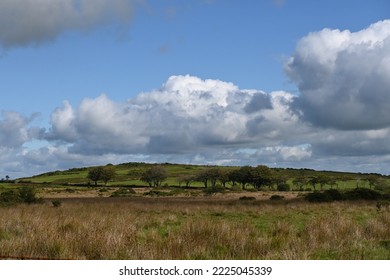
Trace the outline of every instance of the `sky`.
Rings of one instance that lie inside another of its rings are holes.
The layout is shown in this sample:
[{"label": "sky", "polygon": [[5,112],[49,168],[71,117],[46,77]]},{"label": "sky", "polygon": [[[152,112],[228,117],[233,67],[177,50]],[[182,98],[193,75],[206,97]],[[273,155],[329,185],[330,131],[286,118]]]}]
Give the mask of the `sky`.
[{"label": "sky", "polygon": [[134,161],[221,165],[267,165],[271,167],[285,167],[390,174],[390,2],[386,0],[332,0],[322,1],[300,0],[53,0],[0,0],[0,177],[18,178],[68,168]]}]

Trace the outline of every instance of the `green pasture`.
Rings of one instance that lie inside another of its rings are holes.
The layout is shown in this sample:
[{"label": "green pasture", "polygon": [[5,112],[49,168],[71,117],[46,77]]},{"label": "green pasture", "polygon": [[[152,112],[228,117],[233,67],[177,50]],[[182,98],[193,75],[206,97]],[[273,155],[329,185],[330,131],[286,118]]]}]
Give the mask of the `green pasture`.
[{"label": "green pasture", "polygon": [[[379,186],[383,189],[390,189],[390,180],[387,176],[383,176],[378,174],[368,174],[344,172],[321,171],[317,171],[309,169],[274,168],[272,171],[275,177],[282,178],[285,180],[292,190],[300,190],[298,186],[294,184],[294,180],[299,177],[310,178],[318,176],[324,176],[331,178],[335,181],[335,185],[323,185],[323,190],[333,188],[344,190],[352,189],[357,187],[370,188],[370,185],[368,180],[369,176],[374,176],[378,178],[376,186],[371,186],[374,188]],[[27,178],[21,178],[16,182],[25,183],[38,183],[52,185],[64,185],[85,184],[92,183],[87,177],[89,170],[95,167],[86,167],[84,168],[75,168],[63,171],[58,171],[50,172]],[[144,186],[147,184],[139,179],[143,173],[154,164],[140,163],[125,163],[113,166],[115,169],[115,178],[107,183],[108,186]],[[160,164],[167,172],[167,179],[163,182],[163,186],[178,186],[181,177],[190,175],[195,176],[203,169],[212,168],[217,168],[228,171],[241,168],[240,167],[222,166],[208,166],[164,163],[166,164]],[[307,191],[321,190],[320,184],[315,184],[315,190],[310,183],[305,183],[301,188],[302,190]],[[204,185],[200,182],[194,181],[191,184],[192,187],[201,187]],[[0,187],[4,189],[12,186],[12,184],[2,183]],[[231,188],[231,183],[227,183],[226,187]],[[98,185],[105,185],[102,181]],[[248,189],[253,188],[248,185]]]}]

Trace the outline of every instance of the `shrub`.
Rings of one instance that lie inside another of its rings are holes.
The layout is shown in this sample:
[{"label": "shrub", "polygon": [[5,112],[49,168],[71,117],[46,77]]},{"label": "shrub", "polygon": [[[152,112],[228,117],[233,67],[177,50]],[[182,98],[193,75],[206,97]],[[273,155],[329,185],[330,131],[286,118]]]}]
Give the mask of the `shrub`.
[{"label": "shrub", "polygon": [[290,191],[290,185],[286,183],[281,183],[277,185],[277,190],[280,191]]},{"label": "shrub", "polygon": [[339,201],[344,199],[344,195],[337,190],[335,189],[328,189],[330,190],[325,190],[324,193],[325,194],[331,198],[333,202],[334,201]]},{"label": "shrub", "polygon": [[143,195],[148,196],[166,196],[168,195],[167,192],[156,190],[153,190],[145,192],[144,191]]},{"label": "shrub", "polygon": [[256,200],[256,198],[251,196],[243,196],[239,198],[239,200],[244,201],[249,201]]},{"label": "shrub", "polygon": [[22,202],[18,193],[13,190],[9,190],[0,194],[0,203],[3,204],[12,204]]},{"label": "shrub", "polygon": [[217,186],[215,187],[206,188],[202,189],[202,190],[205,195],[212,195],[218,193],[224,193],[226,192],[225,188]]},{"label": "shrub", "polygon": [[62,201],[58,199],[54,200],[52,202],[53,207],[57,208],[61,206],[62,205]]},{"label": "shrub", "polygon": [[19,189],[19,196],[22,202],[27,203],[29,204],[34,203],[42,202],[42,199],[36,197],[36,192],[34,188],[32,187],[23,187]]},{"label": "shrub", "polygon": [[324,192],[324,193],[316,191],[317,192],[314,192],[310,193],[305,196],[305,200],[309,201],[310,202],[328,202],[333,201],[333,200],[329,194]]},{"label": "shrub", "polygon": [[309,193],[304,198],[310,202],[327,202],[345,200],[376,200],[385,199],[387,197],[376,191],[364,188],[358,188],[353,190],[342,193],[335,189],[330,189],[323,192],[317,192]]},{"label": "shrub", "polygon": [[36,192],[34,188],[32,187],[23,187],[16,191],[15,190],[11,190],[4,192],[0,194],[0,203],[3,204],[10,205],[8,204],[23,203],[29,203],[27,204],[35,203],[39,203],[43,201],[41,198],[36,197]]},{"label": "shrub", "polygon": [[362,188],[358,188],[353,190],[345,192],[344,196],[345,194],[346,199],[351,200],[378,200],[383,198],[382,194],[377,191],[372,190],[370,189]]},{"label": "shrub", "polygon": [[123,188],[120,188],[112,193],[110,197],[125,197],[132,196],[137,193],[133,190],[135,189],[130,188],[126,188],[122,187]]}]

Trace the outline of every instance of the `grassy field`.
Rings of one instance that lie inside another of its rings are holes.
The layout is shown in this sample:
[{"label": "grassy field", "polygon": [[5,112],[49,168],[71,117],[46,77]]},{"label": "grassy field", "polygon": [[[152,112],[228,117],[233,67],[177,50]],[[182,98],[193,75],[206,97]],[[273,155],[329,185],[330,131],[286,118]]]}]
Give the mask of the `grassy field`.
[{"label": "grassy field", "polygon": [[[87,175],[90,168],[75,168],[71,170],[51,172],[28,178],[23,178],[22,181],[28,181],[34,183],[64,184],[88,183]],[[115,166],[116,177],[109,183],[112,185],[127,185],[142,186],[146,184],[139,179],[144,171],[154,165],[151,164],[138,163],[130,163],[126,164],[120,164]],[[163,164],[162,166],[167,170],[168,176],[164,183],[168,185],[177,185],[178,183],[177,177],[184,175],[193,175],[197,172],[206,167],[204,166],[175,164]],[[200,182],[194,182],[193,185],[200,186]]]},{"label": "grassy field", "polygon": [[223,199],[212,197],[190,197],[154,198],[145,197],[115,198],[64,199],[61,207],[54,207],[49,203],[29,205],[21,204],[0,209],[0,253],[1,257],[64,259],[390,259],[390,211],[377,211],[374,202],[341,202],[326,204],[311,204],[298,199],[274,202],[267,200],[241,201],[237,199]]},{"label": "grassy field", "polygon": [[[186,175],[196,175],[200,170],[214,167],[176,164],[163,164],[168,176],[162,187],[149,188],[139,179],[142,173],[152,165],[141,163],[129,163],[115,166],[116,177],[106,185],[101,182],[96,186],[88,183],[87,174],[91,168],[81,168],[51,172],[28,178],[0,182],[0,196],[3,200],[0,206],[0,259],[142,259],[390,259],[390,203],[384,201],[383,207],[378,208],[378,201],[343,201],[320,203],[311,203],[303,199],[312,190],[308,184],[299,192],[293,180],[300,177],[329,176],[338,182],[336,186],[325,186],[324,190],[334,187],[344,193],[357,187],[369,188],[368,175],[296,169],[273,169],[275,175],[284,178],[291,187],[290,191],[279,192],[268,188],[257,190],[251,187],[244,191],[239,185],[233,186],[229,183],[224,188],[204,188],[200,182],[193,182],[190,188],[178,187],[178,177]],[[382,186],[381,193],[389,192],[389,178],[376,174],[378,185],[374,187]],[[22,203],[29,194],[39,197],[30,204]],[[218,167],[231,170],[239,167]],[[6,202],[11,198],[15,203]]]}]

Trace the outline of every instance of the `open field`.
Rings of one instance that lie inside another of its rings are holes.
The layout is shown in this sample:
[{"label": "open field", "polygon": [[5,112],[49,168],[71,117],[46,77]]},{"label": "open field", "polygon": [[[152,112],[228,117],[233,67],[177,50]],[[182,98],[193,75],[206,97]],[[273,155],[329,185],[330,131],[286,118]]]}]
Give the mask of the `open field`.
[{"label": "open field", "polygon": [[[342,172],[322,171],[317,171],[309,169],[290,169],[274,168],[272,171],[274,177],[283,179],[290,185],[291,189],[298,188],[293,184],[293,179],[300,177],[310,178],[323,176],[334,179],[336,183],[333,187],[341,189],[351,189],[357,186],[362,187],[369,187],[368,177],[373,175],[380,179],[381,183],[390,188],[390,178],[377,174],[369,174]],[[27,178],[23,178],[16,181],[42,184],[55,185],[60,185],[87,184],[92,182],[87,178],[88,172],[94,167],[84,167],[82,168],[74,168],[67,170],[50,172]],[[109,181],[108,185],[125,186],[145,186],[146,183],[140,180],[140,178],[145,170],[156,165],[145,163],[125,163],[113,166],[115,170],[115,177]],[[165,169],[167,173],[167,177],[164,181],[164,186],[178,186],[180,177],[185,176],[196,176],[201,170],[217,168],[226,172],[239,169],[239,167],[223,166],[207,166],[197,165],[175,164],[166,163],[164,164],[157,164]],[[193,180],[190,186],[199,187],[203,187],[202,182]],[[305,189],[314,188],[309,183],[304,186]],[[329,185],[325,185],[325,188],[329,188]],[[319,183],[317,187],[319,190]],[[103,184],[101,181],[99,184]]]},{"label": "open field", "polygon": [[[44,204],[27,205],[23,204],[0,208],[0,253],[1,257],[64,259],[390,259],[390,214],[389,210],[377,211],[375,202],[338,202],[322,204],[312,204],[298,198],[284,201],[257,200],[249,201],[242,201],[232,197],[221,200],[219,196],[180,197],[80,198],[63,198],[61,207],[53,207],[48,199]],[[251,195],[246,193],[239,195]]]},{"label": "open field", "polygon": [[[140,163],[128,163],[107,167],[115,170],[115,176],[108,181],[90,181],[88,174],[93,168],[81,168],[51,172],[29,178],[2,181],[0,185],[0,259],[176,259],[390,259],[390,226],[389,177],[378,174],[358,174],[295,169],[264,169],[250,168],[252,181],[243,188],[244,177],[239,181],[223,181],[224,174],[233,174],[237,171],[244,172],[244,167],[218,167],[169,164],[157,165],[165,169],[166,175],[162,184],[151,188],[141,178],[145,171],[156,165]],[[198,175],[205,171],[219,171],[208,173],[209,184],[207,189]],[[191,186],[180,185],[179,178],[192,177]],[[267,184],[255,185],[263,178]],[[282,192],[278,187],[288,185]],[[311,200],[306,200],[311,193]]]}]

